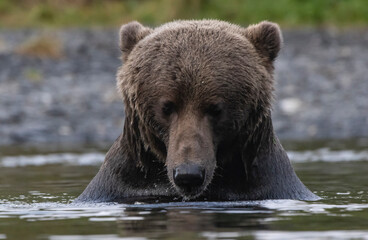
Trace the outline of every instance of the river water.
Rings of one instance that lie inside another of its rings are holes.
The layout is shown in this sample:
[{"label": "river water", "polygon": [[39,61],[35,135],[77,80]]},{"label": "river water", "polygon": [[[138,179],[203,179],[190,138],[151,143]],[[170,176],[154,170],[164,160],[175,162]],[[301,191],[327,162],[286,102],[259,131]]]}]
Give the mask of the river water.
[{"label": "river water", "polygon": [[0,158],[0,239],[39,239],[62,240],[87,239],[135,240],[146,239],[368,239],[368,150],[367,143],[354,144],[343,142],[312,144],[291,142],[287,144],[288,154],[298,175],[309,188],[323,199],[310,202],[291,200],[277,200],[234,202],[182,202],[149,204],[138,202],[134,204],[73,204],[73,199],[79,195],[95,174],[103,160],[105,153],[94,149],[79,150],[77,154],[70,152],[46,153],[42,151],[37,153],[24,151],[2,151]]}]

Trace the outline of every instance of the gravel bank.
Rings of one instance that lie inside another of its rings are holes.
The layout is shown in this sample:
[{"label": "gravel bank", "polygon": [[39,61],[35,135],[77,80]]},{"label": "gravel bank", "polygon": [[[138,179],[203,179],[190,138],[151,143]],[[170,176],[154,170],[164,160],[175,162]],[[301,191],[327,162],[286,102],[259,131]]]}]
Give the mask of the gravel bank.
[{"label": "gravel bank", "polygon": [[[37,144],[94,144],[111,142],[121,133],[124,113],[123,105],[115,90],[115,72],[120,63],[116,29],[68,29],[56,32],[45,32],[38,30],[0,30],[0,145]],[[351,30],[342,32],[331,30],[284,30],[284,46],[276,63],[276,102],[274,106],[273,116],[275,129],[281,139],[296,139],[300,140],[368,137],[368,30]],[[31,55],[20,54],[19,49],[32,39],[38,39],[41,35],[61,44],[61,54],[59,58],[38,58]]]}]

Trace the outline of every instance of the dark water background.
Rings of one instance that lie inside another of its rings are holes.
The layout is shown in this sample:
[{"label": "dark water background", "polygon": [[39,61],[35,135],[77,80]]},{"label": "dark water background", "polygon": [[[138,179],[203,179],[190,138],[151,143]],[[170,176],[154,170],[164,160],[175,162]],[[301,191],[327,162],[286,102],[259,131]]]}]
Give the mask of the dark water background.
[{"label": "dark water background", "polygon": [[298,175],[311,190],[324,199],[312,202],[289,200],[276,200],[241,202],[186,202],[147,204],[139,202],[133,205],[115,204],[72,204],[73,199],[78,196],[96,173],[104,157],[104,152],[94,148],[82,148],[77,150],[53,153],[42,150],[35,152],[28,149],[2,149],[0,157],[0,239],[48,239],[52,240],[95,239],[122,239],[127,240],[150,239],[368,239],[368,151],[367,142],[327,142],[299,143],[293,142],[286,143],[286,148]]}]

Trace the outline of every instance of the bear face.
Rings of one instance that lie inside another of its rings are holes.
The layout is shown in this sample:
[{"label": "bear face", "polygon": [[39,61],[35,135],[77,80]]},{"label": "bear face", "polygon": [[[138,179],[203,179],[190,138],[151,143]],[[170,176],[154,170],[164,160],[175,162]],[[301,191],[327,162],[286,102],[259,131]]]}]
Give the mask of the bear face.
[{"label": "bear face", "polygon": [[[144,168],[152,161],[159,161],[165,164],[169,181],[183,198],[194,198],[202,194],[212,181],[217,167],[232,159],[236,149],[242,149],[244,144],[250,137],[264,118],[270,117],[273,86],[273,62],[277,55],[282,41],[280,31],[276,24],[265,22],[245,28],[219,21],[178,21],[161,26],[153,30],[135,22],[122,26],[120,33],[124,65],[118,70],[117,85],[125,104],[126,118],[125,127],[131,158],[137,159],[137,164]],[[148,159],[143,156],[145,152],[153,152]]]},{"label": "bear face", "polygon": [[282,40],[279,28],[275,23],[264,22],[244,28],[224,22],[212,20],[203,21],[175,21],[154,29],[145,27],[136,21],[122,26],[120,33],[120,44],[123,62],[117,73],[117,86],[125,104],[125,120],[123,132],[110,149],[100,170],[76,201],[109,201],[122,202],[175,200],[179,198],[213,201],[276,199],[290,199],[315,200],[319,198],[307,189],[296,175],[285,152],[273,131],[271,112],[273,85],[273,63],[279,51]]}]

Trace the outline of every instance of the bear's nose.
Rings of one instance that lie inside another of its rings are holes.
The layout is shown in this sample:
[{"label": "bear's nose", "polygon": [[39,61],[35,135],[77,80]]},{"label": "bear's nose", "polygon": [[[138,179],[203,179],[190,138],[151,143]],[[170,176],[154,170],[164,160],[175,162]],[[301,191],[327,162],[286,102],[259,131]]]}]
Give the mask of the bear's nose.
[{"label": "bear's nose", "polygon": [[200,167],[199,165],[193,164],[182,164],[175,168],[173,172],[174,181],[176,185],[186,192],[192,192],[195,188],[199,187],[203,184],[204,180],[205,172],[204,168]]}]

